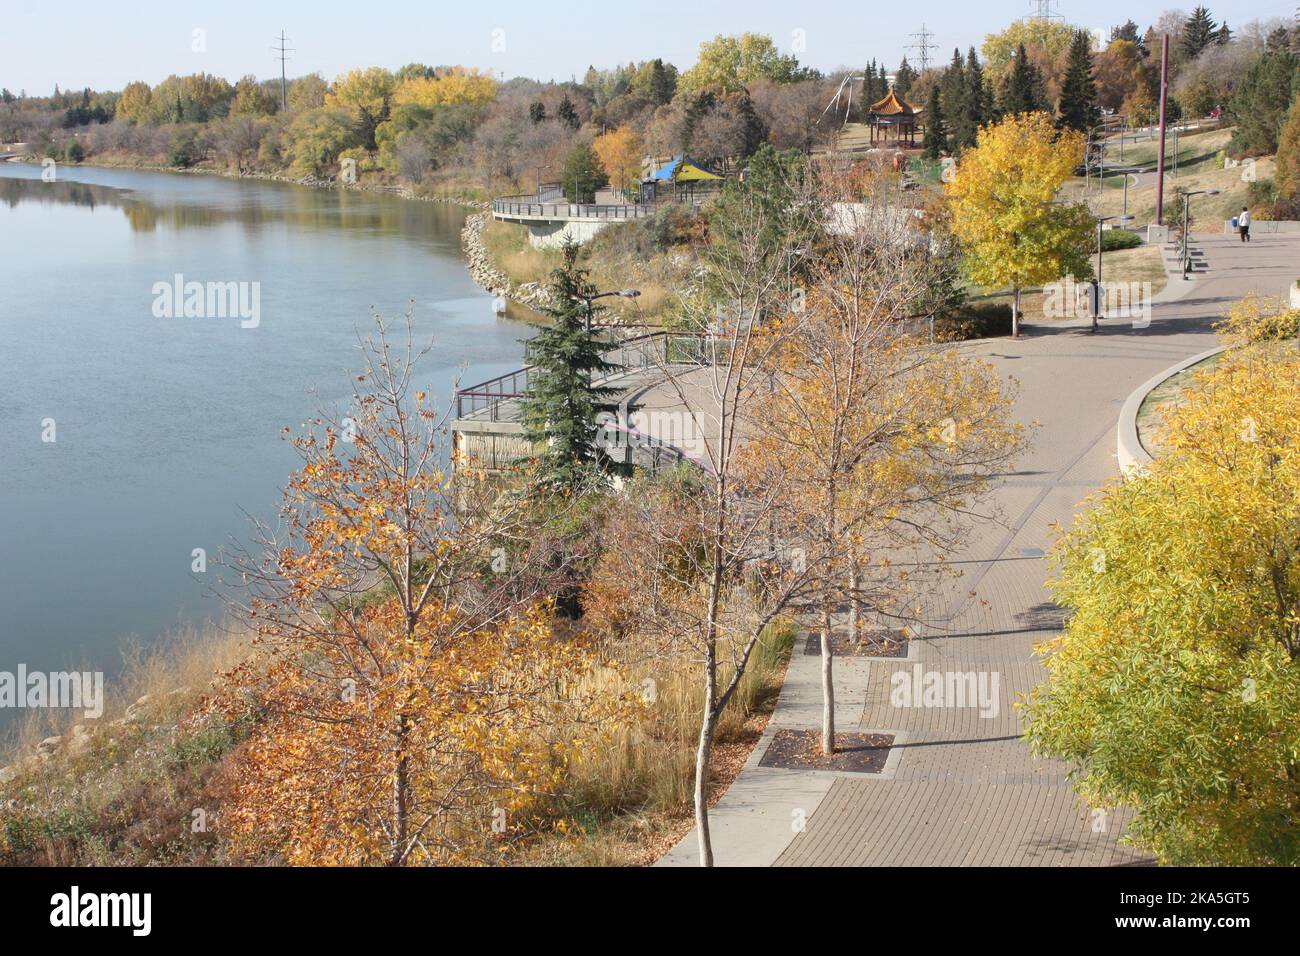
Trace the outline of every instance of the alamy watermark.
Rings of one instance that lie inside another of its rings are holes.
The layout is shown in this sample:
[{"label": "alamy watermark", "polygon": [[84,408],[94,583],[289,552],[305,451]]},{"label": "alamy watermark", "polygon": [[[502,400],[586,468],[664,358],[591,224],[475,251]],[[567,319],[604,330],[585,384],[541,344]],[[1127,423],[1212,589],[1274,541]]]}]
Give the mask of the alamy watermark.
[{"label": "alamy watermark", "polygon": [[260,281],[187,281],[182,273],[176,273],[171,282],[161,281],[154,283],[151,290],[153,297],[152,314],[157,318],[239,318],[241,328],[256,328],[261,322],[260,299]]},{"label": "alamy watermark", "polygon": [[890,704],[896,708],[977,708],[982,719],[996,719],[1000,709],[999,687],[1001,675],[997,672],[925,671],[921,664],[915,664],[911,671],[896,671],[891,677]]},{"label": "alamy watermark", "polygon": [[1043,313],[1045,318],[1088,318],[1095,314],[1106,319],[1130,319],[1134,328],[1146,328],[1151,324],[1153,291],[1151,282],[1079,282],[1070,274],[1061,279],[1043,286]]},{"label": "alamy watermark", "polygon": [[96,719],[102,716],[104,708],[104,676],[102,672],[56,672],[28,671],[25,664],[19,664],[16,672],[0,671],[0,708],[31,709],[81,709],[87,719]]}]

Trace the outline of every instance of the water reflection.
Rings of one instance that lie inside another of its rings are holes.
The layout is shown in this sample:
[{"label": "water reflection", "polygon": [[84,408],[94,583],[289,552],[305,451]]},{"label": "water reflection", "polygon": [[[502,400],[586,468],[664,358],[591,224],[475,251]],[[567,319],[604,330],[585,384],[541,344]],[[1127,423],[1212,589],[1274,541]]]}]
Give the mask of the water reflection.
[{"label": "water reflection", "polygon": [[163,227],[174,230],[211,228],[234,223],[254,234],[272,226],[287,225],[315,230],[344,228],[380,236],[409,238],[413,235],[446,236],[449,227],[463,219],[463,210],[437,202],[415,202],[387,195],[340,190],[330,193],[326,202],[319,191],[253,180],[211,183],[214,178],[174,175],[177,180],[196,182],[207,195],[196,196],[192,191],[173,196],[161,190],[143,193],[132,188],[60,179],[48,182],[41,179],[38,170],[27,168],[32,174],[13,177],[0,174],[0,202],[12,208],[24,203],[71,205],[95,209],[102,207],[120,209],[134,232],[154,232]]}]

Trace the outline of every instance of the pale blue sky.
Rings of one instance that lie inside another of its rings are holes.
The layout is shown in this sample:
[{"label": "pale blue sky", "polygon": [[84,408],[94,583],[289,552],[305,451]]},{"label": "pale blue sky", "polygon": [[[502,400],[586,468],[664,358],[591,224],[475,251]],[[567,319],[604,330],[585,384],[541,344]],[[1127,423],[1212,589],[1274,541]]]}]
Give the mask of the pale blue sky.
[{"label": "pale blue sky", "polygon": [[[690,2],[629,3],[625,0],[423,0],[271,2],[228,0],[221,2],[0,0],[0,86],[48,95],[56,81],[61,87],[115,89],[136,78],[155,83],[171,73],[210,72],[233,79],[250,72],[264,78],[279,74],[269,47],[282,26],[296,49],[288,68],[291,76],[320,70],[328,79],[347,68],[372,64],[394,68],[411,61],[476,65],[505,75],[563,80],[597,66],[661,56],[684,68],[693,63],[700,41],[719,33],[764,32],[805,63],[827,70],[881,58],[893,69],[923,21],[934,34],[935,58],[946,61],[955,45],[964,49],[1029,11],[1029,0],[892,0],[697,0]],[[1061,0],[1059,10],[1070,22],[1100,31],[1131,17],[1145,29],[1165,9],[1194,5],[1140,0]],[[1255,0],[1231,4],[1210,2],[1211,13],[1236,28],[1251,20],[1294,16],[1297,0]],[[193,51],[193,30],[205,30],[206,51]]]}]

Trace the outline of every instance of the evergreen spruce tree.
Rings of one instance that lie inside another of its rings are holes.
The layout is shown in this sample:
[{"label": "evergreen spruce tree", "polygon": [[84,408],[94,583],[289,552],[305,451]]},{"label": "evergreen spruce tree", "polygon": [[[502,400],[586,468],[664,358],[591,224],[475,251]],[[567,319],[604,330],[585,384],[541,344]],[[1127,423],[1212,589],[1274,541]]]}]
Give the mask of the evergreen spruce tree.
[{"label": "evergreen spruce tree", "polygon": [[652,100],[658,105],[664,105],[671,101],[675,91],[675,83],[665,67],[662,59],[656,58],[651,65],[650,91]]},{"label": "evergreen spruce tree", "polygon": [[993,106],[991,95],[985,82],[983,71],[973,46],[968,51],[964,71],[964,79],[966,86],[965,103],[969,122],[962,127],[965,138],[961,144],[962,148],[973,147],[976,143],[978,131],[992,119]]},{"label": "evergreen spruce tree", "polygon": [[894,85],[894,89],[900,98],[905,98],[910,92],[917,78],[917,74],[904,55],[896,73]]},{"label": "evergreen spruce tree", "polygon": [[1099,124],[1101,115],[1092,69],[1091,38],[1087,31],[1079,30],[1073,34],[1069,49],[1066,74],[1062,84],[1058,112],[1058,125],[1085,133]]},{"label": "evergreen spruce tree", "polygon": [[1017,50],[1012,70],[1004,86],[1002,95],[1001,112],[1007,115],[1015,115],[1043,110],[1047,108],[1043,79],[1040,73],[1029,61],[1023,43]]},{"label": "evergreen spruce tree", "polygon": [[561,187],[566,198],[570,203],[585,204],[594,203],[597,190],[608,184],[608,178],[590,143],[582,142],[575,145],[565,160],[561,176]]},{"label": "evergreen spruce tree", "polygon": [[1296,78],[1300,68],[1300,57],[1283,50],[1264,54],[1255,61],[1230,103],[1229,114],[1237,127],[1230,148],[1234,155],[1266,155],[1277,151],[1280,131],[1294,97]]},{"label": "evergreen spruce tree", "polygon": [[549,287],[551,304],[541,310],[553,320],[530,341],[532,366],[529,394],[523,403],[524,438],[538,445],[536,477],[546,488],[576,490],[589,481],[593,473],[605,464],[606,456],[595,446],[598,430],[597,415],[609,407],[606,401],[616,390],[593,385],[593,381],[611,368],[589,330],[586,298],[596,293],[586,270],[577,267],[577,244],[568,241],[563,248],[563,264],[552,272]]},{"label": "evergreen spruce tree", "polygon": [[736,105],[737,115],[741,121],[743,130],[742,157],[747,160],[767,141],[769,132],[768,128],[756,111],[747,92],[743,92],[739,95]]},{"label": "evergreen spruce tree", "polygon": [[954,49],[953,59],[940,80],[942,111],[948,131],[948,152],[955,156],[969,143],[974,141],[973,128],[969,114],[968,93],[963,59],[959,50]]},{"label": "evergreen spruce tree", "polygon": [[576,130],[580,125],[580,120],[575,106],[567,94],[566,94],[557,109],[557,118],[571,127]]},{"label": "evergreen spruce tree", "polygon": [[931,89],[924,115],[925,127],[922,143],[924,155],[927,159],[938,160],[945,150],[946,132],[942,109],[941,94],[938,84],[934,84]]},{"label": "evergreen spruce tree", "polygon": [[1203,6],[1197,6],[1183,27],[1181,43],[1182,52],[1186,60],[1194,59],[1215,40],[1216,26],[1207,8]]}]

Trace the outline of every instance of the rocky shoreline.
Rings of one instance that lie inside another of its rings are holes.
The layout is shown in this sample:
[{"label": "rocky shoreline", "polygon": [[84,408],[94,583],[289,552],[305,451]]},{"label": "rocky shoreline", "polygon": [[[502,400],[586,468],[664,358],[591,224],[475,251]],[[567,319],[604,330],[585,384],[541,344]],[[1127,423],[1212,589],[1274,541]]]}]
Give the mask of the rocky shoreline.
[{"label": "rocky shoreline", "polygon": [[494,267],[483,238],[483,231],[492,218],[488,210],[468,216],[460,237],[471,277],[476,284],[493,295],[537,311],[551,303],[547,288],[540,283],[527,283],[515,285],[510,278]]}]

